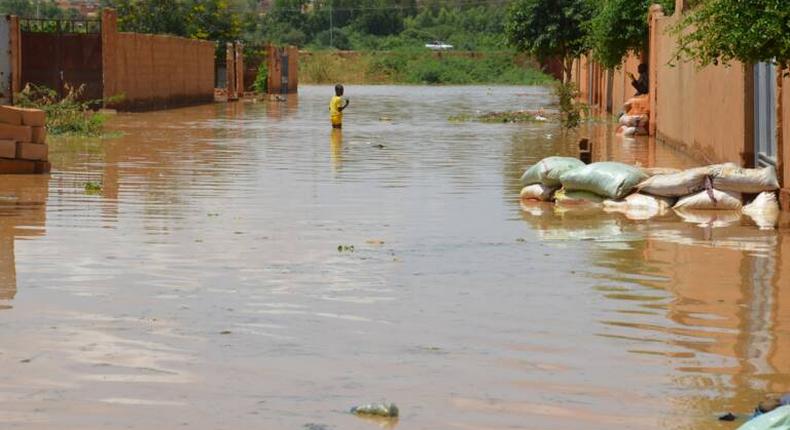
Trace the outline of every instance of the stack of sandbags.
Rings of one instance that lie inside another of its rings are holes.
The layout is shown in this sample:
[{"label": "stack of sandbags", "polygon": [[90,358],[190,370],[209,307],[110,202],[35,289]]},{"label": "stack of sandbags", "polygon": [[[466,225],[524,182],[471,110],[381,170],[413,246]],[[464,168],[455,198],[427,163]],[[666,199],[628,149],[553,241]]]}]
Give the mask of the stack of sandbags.
[{"label": "stack of sandbags", "polygon": [[11,106],[0,106],[0,174],[21,174],[48,173],[51,167],[48,161],[48,148],[46,144],[46,115],[44,111],[36,109],[22,108]]},{"label": "stack of sandbags", "polygon": [[779,187],[774,167],[751,169],[741,168],[731,163],[689,169],[678,173],[657,175],[651,177],[639,184],[638,188],[641,192],[658,196],[678,198],[675,209],[705,210],[740,210],[742,206],[743,194],[755,194],[776,191]]},{"label": "stack of sandbags", "polygon": [[567,172],[585,166],[585,164],[578,159],[567,157],[552,156],[543,159],[534,165],[528,168],[522,176],[521,181],[524,186],[520,194],[522,200],[552,201],[554,198],[554,193],[560,188],[561,184],[560,177]]},{"label": "stack of sandbags", "polygon": [[619,119],[619,125],[618,132],[625,136],[644,135],[648,134],[647,131],[649,119],[649,100],[647,95],[632,97],[623,105],[623,114]]}]

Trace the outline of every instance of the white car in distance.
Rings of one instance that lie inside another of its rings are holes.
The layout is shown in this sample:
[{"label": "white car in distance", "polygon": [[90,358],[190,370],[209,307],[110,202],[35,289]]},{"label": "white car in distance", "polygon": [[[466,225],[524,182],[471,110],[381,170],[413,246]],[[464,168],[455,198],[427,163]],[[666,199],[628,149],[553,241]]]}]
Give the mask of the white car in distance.
[{"label": "white car in distance", "polygon": [[453,49],[453,45],[448,44],[440,41],[433,41],[433,42],[426,44],[425,47],[432,50],[449,50]]}]

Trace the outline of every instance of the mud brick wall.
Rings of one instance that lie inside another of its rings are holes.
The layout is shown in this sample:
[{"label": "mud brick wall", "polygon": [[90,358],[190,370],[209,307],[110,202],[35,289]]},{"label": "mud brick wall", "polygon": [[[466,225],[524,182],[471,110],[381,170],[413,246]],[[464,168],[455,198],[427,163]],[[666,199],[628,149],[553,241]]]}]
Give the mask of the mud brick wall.
[{"label": "mud brick wall", "polygon": [[10,106],[0,106],[0,174],[26,174],[45,173],[49,172],[51,167],[48,161],[48,147],[46,143],[46,117],[43,111],[36,109],[28,109]]},{"label": "mud brick wall", "polygon": [[102,17],[102,56],[104,89],[103,93],[105,100],[114,96],[123,95],[124,99],[120,102],[108,103],[108,107],[126,110],[141,110],[173,107],[194,104],[212,102],[214,97],[214,88],[215,46],[213,42],[195,40],[171,36],[117,32],[117,16],[114,10],[104,9]]}]

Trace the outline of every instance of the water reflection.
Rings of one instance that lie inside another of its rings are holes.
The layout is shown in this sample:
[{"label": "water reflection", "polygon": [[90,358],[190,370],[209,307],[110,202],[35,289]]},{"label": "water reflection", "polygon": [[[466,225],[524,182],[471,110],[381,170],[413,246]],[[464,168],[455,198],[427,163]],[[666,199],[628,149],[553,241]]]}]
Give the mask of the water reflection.
[{"label": "water reflection", "polygon": [[330,136],[330,154],[333,168],[335,172],[339,172],[342,166],[343,161],[342,156],[343,158],[343,138],[342,129],[336,128],[332,128]]},{"label": "water reflection", "polygon": [[45,235],[46,213],[49,175],[1,175],[0,180],[0,310],[9,306],[3,302],[13,299],[17,292],[17,283],[15,253],[15,241],[29,239]]}]

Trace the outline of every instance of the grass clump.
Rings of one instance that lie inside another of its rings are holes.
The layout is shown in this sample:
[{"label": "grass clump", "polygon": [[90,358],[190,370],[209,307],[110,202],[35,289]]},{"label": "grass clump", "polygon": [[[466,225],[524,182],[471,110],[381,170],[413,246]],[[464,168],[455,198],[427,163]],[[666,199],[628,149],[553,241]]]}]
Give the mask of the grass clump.
[{"label": "grass clump", "polygon": [[346,52],[324,51],[312,52],[300,58],[300,81],[307,83],[323,83],[344,82],[348,83],[461,85],[466,84],[490,84],[543,85],[553,82],[553,78],[541,72],[536,64],[510,51],[474,52],[449,52],[439,53],[417,48],[402,48],[389,51],[367,52]]},{"label": "grass clump", "polygon": [[90,181],[85,183],[84,187],[86,194],[92,195],[101,193],[103,188],[101,183],[97,182]]},{"label": "grass clump", "polygon": [[451,122],[461,122],[476,121],[484,123],[531,123],[553,121],[557,122],[559,115],[555,113],[547,113],[541,110],[536,111],[530,110],[521,110],[519,111],[488,112],[478,115],[461,114],[451,116],[447,119]]},{"label": "grass clump", "polygon": [[17,104],[22,107],[41,109],[47,113],[47,131],[53,135],[67,135],[98,136],[102,134],[104,124],[107,120],[106,116],[94,111],[91,107],[100,104],[101,100],[81,101],[85,88],[84,84],[78,87],[66,86],[66,94],[62,97],[58,95],[56,91],[43,86],[28,84],[17,96]]},{"label": "grass clump", "polygon": [[589,117],[589,107],[579,100],[580,93],[578,87],[575,83],[557,83],[554,88],[554,92],[558,99],[560,112],[560,121],[563,127],[567,129],[572,129],[578,127],[581,123],[584,117]]}]

